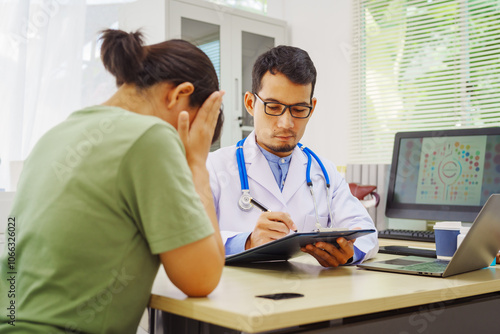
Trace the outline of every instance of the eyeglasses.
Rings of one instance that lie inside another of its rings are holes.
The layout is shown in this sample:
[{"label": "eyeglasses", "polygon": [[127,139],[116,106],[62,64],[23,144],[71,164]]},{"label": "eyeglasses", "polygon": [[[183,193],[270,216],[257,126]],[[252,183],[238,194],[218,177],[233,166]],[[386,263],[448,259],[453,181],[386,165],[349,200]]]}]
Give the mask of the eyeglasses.
[{"label": "eyeglasses", "polygon": [[264,110],[267,115],[274,116],[280,116],[284,114],[288,108],[292,117],[302,119],[308,118],[313,108],[312,106],[297,105],[287,105],[282,103],[276,102],[266,102],[261,99],[255,92],[254,94],[258,99],[258,100],[262,102],[264,106]]}]

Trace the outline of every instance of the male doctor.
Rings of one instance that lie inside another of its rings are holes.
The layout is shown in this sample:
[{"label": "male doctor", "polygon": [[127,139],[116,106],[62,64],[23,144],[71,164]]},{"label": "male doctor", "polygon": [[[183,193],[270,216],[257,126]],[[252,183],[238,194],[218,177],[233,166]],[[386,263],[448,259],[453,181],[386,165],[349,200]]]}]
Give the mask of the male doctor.
[{"label": "male doctor", "polygon": [[[352,229],[375,229],[374,225],[366,210],[358,200],[351,195],[348,185],[331,162],[321,158],[329,176],[331,185],[327,195],[324,176],[317,162],[312,160],[310,176],[314,194],[314,200],[306,180],[307,155],[297,146],[316,107],[317,100],[313,97],[316,78],[316,68],[306,51],[295,47],[278,46],[259,56],[254,66],[252,74],[252,92],[246,92],[244,99],[246,109],[254,118],[254,130],[245,140],[243,145],[244,167],[247,171],[250,196],[264,205],[264,210],[253,207],[242,209],[239,204],[242,193],[235,146],[223,148],[209,154],[207,165],[210,175],[210,181],[219,223],[227,255],[237,253],[283,237],[294,231],[309,232],[321,227],[338,227]],[[373,256],[378,250],[377,234],[373,233],[359,238],[354,242],[341,238],[337,240],[339,247],[324,242],[308,245],[301,249],[316,258],[323,267],[335,267],[345,264],[355,264]]]}]

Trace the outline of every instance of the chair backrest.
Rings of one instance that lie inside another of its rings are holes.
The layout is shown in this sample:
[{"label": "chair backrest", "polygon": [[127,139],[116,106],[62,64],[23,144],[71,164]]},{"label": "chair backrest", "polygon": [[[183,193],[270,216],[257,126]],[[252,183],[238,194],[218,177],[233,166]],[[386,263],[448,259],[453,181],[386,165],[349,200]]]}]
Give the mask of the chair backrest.
[{"label": "chair backrest", "polygon": [[380,197],[376,191],[377,186],[369,185],[360,185],[356,183],[348,183],[352,194],[357,198],[358,198],[365,208],[370,209],[368,208],[373,208],[378,206],[380,201]]},{"label": "chair backrest", "polygon": [[373,193],[377,188],[377,186],[371,185],[361,185],[357,183],[353,182],[349,183],[350,190],[353,195],[354,196],[360,200],[364,200],[367,196]]}]

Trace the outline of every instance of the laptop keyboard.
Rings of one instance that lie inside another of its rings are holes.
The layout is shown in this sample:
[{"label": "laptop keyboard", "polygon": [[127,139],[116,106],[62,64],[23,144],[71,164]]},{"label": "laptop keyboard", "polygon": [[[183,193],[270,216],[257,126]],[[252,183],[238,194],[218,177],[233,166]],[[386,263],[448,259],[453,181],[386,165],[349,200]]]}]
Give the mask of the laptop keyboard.
[{"label": "laptop keyboard", "polygon": [[410,270],[422,272],[427,272],[440,273],[444,272],[449,262],[450,261],[434,261],[436,262],[431,262],[415,264],[409,265],[404,267],[405,270]]}]

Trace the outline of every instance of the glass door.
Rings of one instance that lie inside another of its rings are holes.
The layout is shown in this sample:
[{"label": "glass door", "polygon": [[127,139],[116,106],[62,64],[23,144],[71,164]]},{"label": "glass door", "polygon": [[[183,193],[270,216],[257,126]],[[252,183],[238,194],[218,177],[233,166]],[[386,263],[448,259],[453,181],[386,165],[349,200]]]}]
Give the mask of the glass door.
[{"label": "glass door", "polygon": [[253,118],[246,110],[244,106],[244,96],[246,91],[252,92],[252,72],[253,66],[258,56],[267,51],[275,46],[275,39],[272,37],[255,34],[245,31],[241,31],[242,45],[242,51],[241,58],[242,66],[241,70],[242,86],[240,100],[241,98],[241,116],[240,125],[243,137],[246,137],[253,129]]},{"label": "glass door", "polygon": [[[220,83],[221,82],[220,71],[220,25],[199,21],[184,17],[181,17],[181,38],[190,42],[199,47],[211,60],[214,66]],[[221,137],[211,146],[211,152],[221,147]]]},{"label": "glass door", "polygon": [[[238,121],[237,126],[239,131],[233,131],[236,133],[235,142],[240,139],[247,136],[253,129],[253,118],[246,110],[244,106],[244,96],[247,91],[252,92],[252,72],[253,66],[256,60],[261,54],[278,45],[285,43],[285,24],[278,20],[276,24],[237,16],[233,16],[232,21],[233,51],[239,50],[233,62],[233,74],[237,89],[237,98],[235,102],[235,112],[238,116]],[[267,21],[272,21],[266,17]]]},{"label": "glass door", "polygon": [[257,57],[262,53],[277,45],[285,43],[285,22],[254,14],[249,14],[239,10],[229,9],[223,6],[215,6],[208,2],[190,0],[186,2],[173,0],[169,2],[169,24],[167,34],[168,38],[181,38],[189,41],[201,48],[211,59],[218,74],[221,87],[226,93],[224,97],[224,111],[225,121],[220,141],[214,145],[213,149],[234,144],[253,130],[253,119],[246,111],[244,107],[244,95],[246,91],[251,91],[251,74],[253,65]]},{"label": "glass door", "polygon": [[169,14],[167,18],[169,22],[167,34],[168,38],[180,38],[189,41],[204,51],[211,60],[216,70],[219,80],[221,88],[226,91],[224,98],[224,112],[225,120],[221,138],[212,146],[212,150],[216,149],[222,146],[230,145],[232,137],[227,124],[231,122],[231,112],[227,106],[231,103],[232,95],[231,90],[228,86],[231,79],[230,70],[224,67],[224,63],[230,63],[230,41],[231,37],[230,30],[230,15],[226,13],[215,11],[212,4],[200,2],[199,5],[195,2],[186,3],[179,1],[170,1],[169,6]]}]

